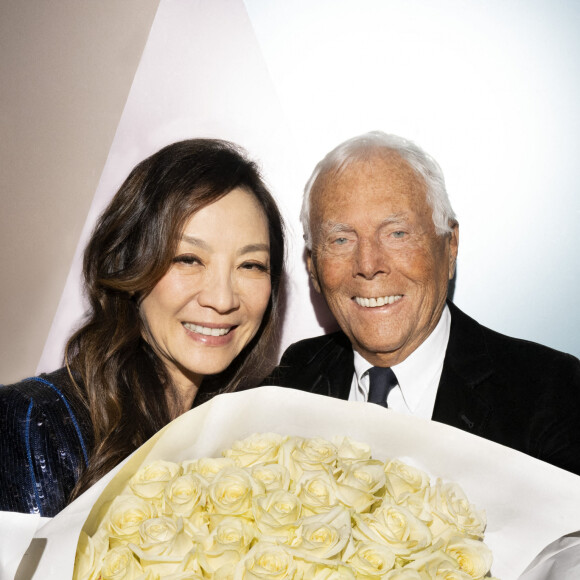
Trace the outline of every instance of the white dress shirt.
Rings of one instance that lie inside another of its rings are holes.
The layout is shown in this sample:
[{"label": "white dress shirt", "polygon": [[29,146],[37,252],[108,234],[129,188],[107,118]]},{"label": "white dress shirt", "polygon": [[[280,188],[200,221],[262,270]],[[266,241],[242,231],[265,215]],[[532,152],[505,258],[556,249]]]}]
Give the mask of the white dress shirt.
[{"label": "white dress shirt", "polygon": [[[422,344],[401,363],[391,367],[397,378],[398,384],[389,394],[387,400],[389,408],[400,413],[431,419],[438,387],[440,381],[445,354],[449,338],[451,318],[449,310],[446,304],[437,326]],[[355,351],[354,356],[355,371],[348,400],[355,401],[368,401],[369,382],[368,371],[373,366]]]}]

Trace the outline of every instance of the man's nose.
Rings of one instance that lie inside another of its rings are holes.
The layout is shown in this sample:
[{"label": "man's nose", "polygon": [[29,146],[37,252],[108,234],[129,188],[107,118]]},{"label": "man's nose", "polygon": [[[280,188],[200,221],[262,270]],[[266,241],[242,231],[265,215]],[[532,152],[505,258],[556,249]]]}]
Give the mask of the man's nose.
[{"label": "man's nose", "polygon": [[232,278],[230,271],[226,272],[211,272],[206,275],[204,280],[203,287],[198,294],[198,303],[202,306],[210,308],[222,314],[230,312],[239,308],[240,304],[239,294],[235,282]]},{"label": "man's nose", "polygon": [[370,280],[380,273],[388,273],[390,269],[388,265],[388,261],[383,248],[377,240],[367,239],[359,239],[354,257],[353,270],[353,277],[360,276]]}]

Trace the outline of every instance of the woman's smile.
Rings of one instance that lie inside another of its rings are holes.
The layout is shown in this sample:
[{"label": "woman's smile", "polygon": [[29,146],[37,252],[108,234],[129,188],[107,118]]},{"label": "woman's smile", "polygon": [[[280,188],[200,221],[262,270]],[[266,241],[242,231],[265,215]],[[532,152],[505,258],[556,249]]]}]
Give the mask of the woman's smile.
[{"label": "woman's smile", "polygon": [[215,327],[191,323],[184,322],[186,323],[182,323],[185,328],[193,333],[216,337],[223,336],[229,333],[235,326],[220,327],[222,326]]}]

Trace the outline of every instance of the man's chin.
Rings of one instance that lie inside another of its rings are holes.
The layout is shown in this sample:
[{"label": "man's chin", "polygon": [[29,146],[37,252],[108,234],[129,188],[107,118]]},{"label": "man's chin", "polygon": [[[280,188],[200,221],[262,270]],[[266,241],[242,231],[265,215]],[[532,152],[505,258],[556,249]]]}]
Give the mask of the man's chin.
[{"label": "man's chin", "polygon": [[402,357],[405,357],[402,346],[398,343],[393,343],[393,340],[388,341],[374,341],[370,342],[364,341],[358,341],[353,344],[353,348],[368,361],[376,365],[380,365],[382,361],[388,361],[395,360],[398,362],[389,362],[388,365],[397,364],[405,359],[398,360]]}]

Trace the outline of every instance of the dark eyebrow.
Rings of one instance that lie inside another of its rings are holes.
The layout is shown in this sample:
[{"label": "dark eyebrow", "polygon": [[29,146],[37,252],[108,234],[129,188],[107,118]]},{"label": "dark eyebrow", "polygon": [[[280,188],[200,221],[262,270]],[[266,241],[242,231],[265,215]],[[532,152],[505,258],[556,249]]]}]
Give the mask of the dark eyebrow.
[{"label": "dark eyebrow", "polygon": [[238,253],[241,255],[254,252],[265,252],[269,253],[270,249],[269,244],[261,243],[256,243],[254,244],[249,244],[241,248]]},{"label": "dark eyebrow", "polygon": [[210,250],[210,246],[204,241],[201,239],[197,238],[193,236],[186,235],[184,234],[181,239],[185,242],[191,245],[199,247],[205,250]]},{"label": "dark eyebrow", "polygon": [[[269,244],[263,243],[255,243],[253,244],[249,244],[241,248],[238,252],[239,255],[243,255],[248,253],[257,252],[265,252],[269,253],[270,249]],[[184,234],[182,237],[182,241],[194,246],[198,247],[206,251],[210,251],[212,250],[211,246],[201,239],[194,236],[186,235]]]}]

